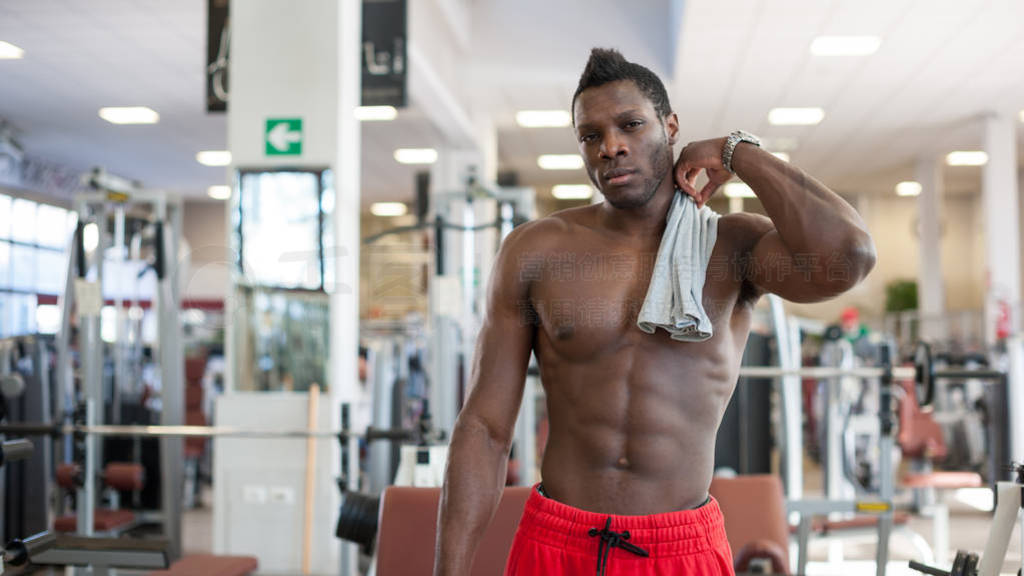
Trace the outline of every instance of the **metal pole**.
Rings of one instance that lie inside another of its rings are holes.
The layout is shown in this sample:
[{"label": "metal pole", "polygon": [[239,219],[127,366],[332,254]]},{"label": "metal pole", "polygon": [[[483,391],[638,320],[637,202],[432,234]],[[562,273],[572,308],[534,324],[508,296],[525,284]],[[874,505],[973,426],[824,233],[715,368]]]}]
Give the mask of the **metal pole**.
[{"label": "metal pole", "polygon": [[[76,503],[77,523],[77,533],[88,537],[93,534],[95,499],[95,483],[97,467],[97,453],[96,446],[98,437],[90,435],[84,439],[85,448],[82,486],[77,491]],[[85,417],[86,425],[95,425],[95,400],[88,397],[85,401]]]},{"label": "metal pole", "polygon": [[535,479],[533,475],[536,464],[536,403],[537,399],[536,386],[536,377],[527,375],[524,384],[523,395],[515,429],[518,447],[517,457],[520,467],[520,480],[519,484],[528,486],[532,485]]},{"label": "metal pole", "polygon": [[1014,335],[1007,339],[1006,343],[1009,357],[1009,363],[1006,388],[1007,392],[1008,416],[1010,430],[1009,439],[1009,453],[1013,462],[1024,462],[1024,339],[1019,335]]},{"label": "metal pole", "polygon": [[[894,445],[893,437],[895,424],[893,410],[893,378],[889,369],[893,362],[892,354],[896,346],[889,341],[880,346],[880,362],[883,372],[879,383],[880,451],[879,473],[880,477],[879,491],[881,500],[891,503],[894,492],[894,482],[892,466],[892,457]],[[884,576],[887,568],[889,541],[893,523],[893,511],[891,505],[878,519],[878,539],[876,559],[876,576]]]},{"label": "metal pole", "polygon": [[[180,230],[180,210],[169,210],[166,201],[161,198],[155,202],[157,221],[157,282],[156,307],[159,330],[159,354],[162,404],[161,423],[168,426],[181,425],[184,420],[184,388],[182,375],[181,336],[179,316],[177,244]],[[169,553],[172,560],[181,558],[181,524],[183,489],[183,443],[181,438],[165,437],[161,443],[162,499],[164,534],[169,542]]]},{"label": "metal pole", "polygon": [[[76,280],[79,276],[78,257],[82,241],[82,212],[78,212],[78,223],[70,241],[67,253],[68,260],[66,268],[65,285],[63,293],[58,296],[58,306],[61,312],[61,321],[60,328],[56,336],[56,414],[60,421],[67,422],[74,405],[74,396],[72,388],[70,349],[71,326],[71,311],[75,303],[74,293]],[[67,463],[73,461],[71,436],[66,436],[61,443],[62,450],[61,461]]]},{"label": "metal pole", "polygon": [[[112,383],[111,412],[111,423],[119,424],[121,420],[121,404],[122,388],[127,380],[125,372],[125,342],[126,338],[124,302],[119,287],[115,297],[115,312],[114,337],[112,348],[114,367]],[[125,243],[125,224],[126,216],[124,204],[118,204],[114,211],[114,237],[113,246],[114,257],[122,264],[127,263],[127,251]]]},{"label": "metal pole", "polygon": [[[789,327],[781,298],[775,295],[769,295],[775,335],[778,343],[779,365],[784,374],[779,386],[782,409],[784,447],[782,467],[787,499],[796,501],[802,497],[802,455],[800,389],[800,379],[794,375],[799,366],[794,363],[793,347],[799,345],[791,342],[792,333]],[[741,370],[741,375],[750,377],[751,371]]]}]

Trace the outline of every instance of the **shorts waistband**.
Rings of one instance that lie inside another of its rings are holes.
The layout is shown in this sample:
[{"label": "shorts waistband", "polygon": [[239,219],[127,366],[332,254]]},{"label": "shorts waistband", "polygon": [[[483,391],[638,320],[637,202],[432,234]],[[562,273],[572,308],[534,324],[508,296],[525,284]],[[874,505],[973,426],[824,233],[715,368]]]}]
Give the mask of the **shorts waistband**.
[{"label": "shorts waistband", "polygon": [[716,500],[712,496],[704,506],[694,509],[647,515],[611,515],[582,510],[543,496],[535,485],[527,501],[520,527],[524,536],[558,547],[593,554],[597,549],[594,538],[589,533],[591,529],[602,529],[610,518],[610,529],[617,532],[629,531],[629,542],[644,549],[653,557],[660,557],[699,553],[719,546],[726,541],[723,516]]}]

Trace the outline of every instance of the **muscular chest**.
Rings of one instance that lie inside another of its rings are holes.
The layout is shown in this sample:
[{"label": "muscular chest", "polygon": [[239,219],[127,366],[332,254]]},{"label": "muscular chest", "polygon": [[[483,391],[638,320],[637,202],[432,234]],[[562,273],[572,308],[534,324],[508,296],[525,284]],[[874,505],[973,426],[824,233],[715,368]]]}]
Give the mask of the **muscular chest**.
[{"label": "muscular chest", "polygon": [[[649,251],[615,251],[567,250],[546,255],[543,264],[535,266],[530,301],[536,316],[541,337],[538,345],[563,358],[581,360],[615,352],[625,347],[641,343],[648,349],[664,347],[678,349],[679,343],[669,339],[667,334],[660,331],[654,335],[645,334],[636,325],[638,315],[645,299],[656,259],[656,247]],[[718,327],[732,310],[731,303],[735,301],[735,291],[709,270],[703,301],[713,323]]]}]

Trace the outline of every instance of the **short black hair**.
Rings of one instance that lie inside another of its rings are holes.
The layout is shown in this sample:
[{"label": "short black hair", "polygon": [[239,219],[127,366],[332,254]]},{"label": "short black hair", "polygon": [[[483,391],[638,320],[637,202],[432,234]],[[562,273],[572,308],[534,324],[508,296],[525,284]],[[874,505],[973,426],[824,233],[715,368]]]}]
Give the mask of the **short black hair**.
[{"label": "short black hair", "polygon": [[[639,64],[627,61],[620,52],[614,49],[593,48],[572,99],[572,108],[574,112],[576,99],[587,88],[596,87],[612,82],[623,80],[631,80],[646,97],[651,101],[660,117],[664,117],[672,113],[668,95],[663,83],[657,75],[649,69]],[[575,123],[575,113],[573,117]]]}]

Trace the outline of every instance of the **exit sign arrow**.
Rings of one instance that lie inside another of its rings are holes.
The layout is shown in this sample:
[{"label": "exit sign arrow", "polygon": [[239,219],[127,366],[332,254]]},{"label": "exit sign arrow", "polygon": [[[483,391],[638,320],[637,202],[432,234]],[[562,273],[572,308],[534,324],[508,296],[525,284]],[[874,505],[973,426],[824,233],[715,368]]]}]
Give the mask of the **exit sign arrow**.
[{"label": "exit sign arrow", "polygon": [[300,155],[302,151],[302,120],[298,118],[290,119],[268,119],[266,123],[265,138],[265,154],[270,155]]}]

